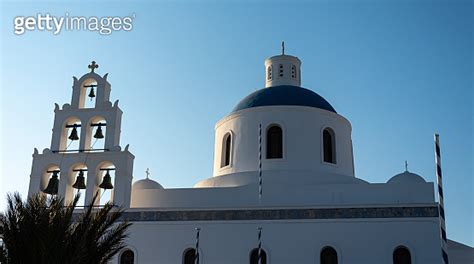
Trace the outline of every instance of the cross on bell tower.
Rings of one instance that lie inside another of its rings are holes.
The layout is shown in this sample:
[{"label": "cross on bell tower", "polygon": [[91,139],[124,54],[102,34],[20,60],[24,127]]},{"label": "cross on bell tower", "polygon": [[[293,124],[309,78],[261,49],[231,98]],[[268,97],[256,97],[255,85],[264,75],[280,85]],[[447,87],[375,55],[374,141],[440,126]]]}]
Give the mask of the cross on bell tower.
[{"label": "cross on bell tower", "polygon": [[91,73],[93,73],[95,69],[96,69],[100,66],[94,61],[92,61],[91,64],[88,65],[88,67],[91,71]]},{"label": "cross on bell tower", "polygon": [[[112,104],[110,100],[111,86],[107,79],[108,74],[101,76],[94,71],[100,66],[93,60],[88,66],[90,72],[85,74],[80,78],[73,77],[72,99],[70,104],[66,103],[61,107],[56,103],[54,111],[55,116],[51,144],[50,148],[45,149],[41,154],[35,149],[33,156],[32,172],[30,177],[29,196],[39,192],[63,196],[66,205],[73,200],[75,189],[84,189],[85,182],[85,204],[89,202],[98,191],[103,193],[106,189],[111,191],[110,196],[113,202],[126,208],[130,206],[131,187],[134,155],[128,151],[128,144],[123,150],[120,144],[122,110],[118,107],[118,100]],[[89,88],[89,97],[96,97],[95,105],[87,108],[84,103]],[[53,176],[51,172],[55,173],[54,182],[58,188],[46,188],[50,180]]]}]

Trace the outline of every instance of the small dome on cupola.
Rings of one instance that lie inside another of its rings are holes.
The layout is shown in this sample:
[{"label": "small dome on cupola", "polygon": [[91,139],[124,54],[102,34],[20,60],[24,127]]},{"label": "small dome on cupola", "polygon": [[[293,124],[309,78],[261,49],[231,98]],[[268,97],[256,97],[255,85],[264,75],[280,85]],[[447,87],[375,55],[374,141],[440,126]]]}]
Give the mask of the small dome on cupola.
[{"label": "small dome on cupola", "polygon": [[148,168],[146,171],[146,178],[135,182],[132,187],[132,189],[136,190],[153,189],[164,189],[162,185],[157,182],[148,178],[150,174]]},{"label": "small dome on cupola", "polygon": [[145,179],[139,180],[134,183],[132,188],[135,189],[164,189],[162,185],[155,181],[147,178],[148,179]]},{"label": "small dome on cupola", "polygon": [[407,166],[408,165],[405,165],[406,167],[404,172],[397,174],[396,175],[389,179],[387,183],[392,184],[411,184],[422,183],[426,183],[426,181],[419,175],[408,171]]}]

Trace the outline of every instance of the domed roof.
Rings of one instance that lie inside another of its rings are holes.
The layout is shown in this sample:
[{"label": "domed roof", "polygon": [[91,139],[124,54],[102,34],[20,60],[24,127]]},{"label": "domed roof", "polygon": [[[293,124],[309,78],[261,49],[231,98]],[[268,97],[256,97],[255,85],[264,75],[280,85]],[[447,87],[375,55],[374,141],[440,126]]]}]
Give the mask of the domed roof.
[{"label": "domed roof", "polygon": [[148,178],[140,180],[139,180],[134,183],[132,187],[134,189],[164,189],[162,185],[155,181]]},{"label": "domed roof", "polygon": [[422,183],[426,183],[426,182],[420,175],[406,171],[405,172],[398,174],[389,179],[387,183],[394,184],[407,184]]},{"label": "domed roof", "polygon": [[261,89],[247,96],[239,102],[232,112],[255,107],[266,106],[276,106],[280,105],[293,106],[303,106],[319,108],[336,113],[335,109],[322,97],[316,93],[310,90],[301,87],[285,85],[275,86]]}]

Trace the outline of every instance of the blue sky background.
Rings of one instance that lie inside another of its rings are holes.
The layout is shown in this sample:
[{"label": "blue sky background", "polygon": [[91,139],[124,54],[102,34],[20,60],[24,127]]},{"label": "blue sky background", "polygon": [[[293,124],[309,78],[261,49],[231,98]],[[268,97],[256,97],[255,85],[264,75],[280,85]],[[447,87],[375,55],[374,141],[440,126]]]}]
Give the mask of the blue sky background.
[{"label": "blue sky background", "polygon": [[[473,179],[473,5],[471,1],[359,1],[269,2],[232,1],[224,3],[208,2],[93,2],[53,3],[2,2],[0,19],[1,31],[1,146],[0,209],[5,208],[5,193],[17,191],[26,196],[34,146],[41,150],[50,146],[54,103],[62,104],[71,102],[72,75],[79,77],[88,72],[87,65],[95,59],[100,66],[98,74],[110,73],[108,78],[112,86],[112,101],[119,98],[123,116],[121,145],[130,144],[130,150],[135,156],[134,180],[143,178],[145,169],[149,166],[153,178],[166,187],[188,187],[212,174],[214,124],[230,112],[240,99],[264,85],[264,59],[279,53],[280,41],[285,40],[287,53],[298,56],[302,61],[302,83],[328,100],[340,114],[352,122],[356,176],[370,182],[385,182],[392,176],[404,170],[404,161],[408,160],[410,171],[420,174],[427,180],[435,182],[433,132],[439,132],[442,150],[448,237],[474,246]],[[41,12],[63,17],[66,12],[73,16],[136,16],[132,32],[114,32],[109,37],[86,31],[64,32],[56,36],[49,32],[27,32],[21,36],[13,35],[13,18],[20,15],[31,16]]]}]

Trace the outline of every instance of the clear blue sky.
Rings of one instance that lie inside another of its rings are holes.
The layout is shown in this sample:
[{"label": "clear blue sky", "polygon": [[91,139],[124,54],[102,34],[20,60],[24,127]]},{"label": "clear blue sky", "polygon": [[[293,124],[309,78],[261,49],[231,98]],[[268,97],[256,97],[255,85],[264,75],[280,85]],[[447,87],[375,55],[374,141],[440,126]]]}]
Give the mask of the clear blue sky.
[{"label": "clear blue sky", "polygon": [[[64,3],[51,1],[42,3],[3,2],[1,6],[1,159],[1,191],[0,208],[5,208],[5,193],[17,191],[26,196],[34,146],[41,150],[50,145],[54,103],[61,105],[70,101],[73,75],[79,77],[86,73],[90,60],[96,60],[100,66],[98,73],[108,73],[112,88],[112,100],[119,99],[123,110],[122,145],[130,144],[130,151],[136,155],[134,175],[135,179],[143,178],[145,168],[150,167],[153,178],[166,187],[188,187],[212,174],[214,124],[230,112],[240,99],[264,85],[264,59],[278,53],[281,39],[286,41],[286,52],[302,59],[302,84],[323,96],[352,123],[356,176],[370,182],[386,182],[391,176],[404,170],[404,161],[408,160],[410,171],[420,174],[427,180],[435,182],[433,133],[439,131],[442,149],[448,237],[473,246],[473,90],[473,5],[471,1],[358,1],[270,2],[230,1],[224,4],[209,2],[103,2]],[[49,32],[27,32],[21,36],[13,35],[13,18],[20,15],[29,16],[39,13],[63,16],[67,13],[77,16],[135,16],[132,32],[116,32],[104,37],[95,32],[63,32],[56,36]]]}]

